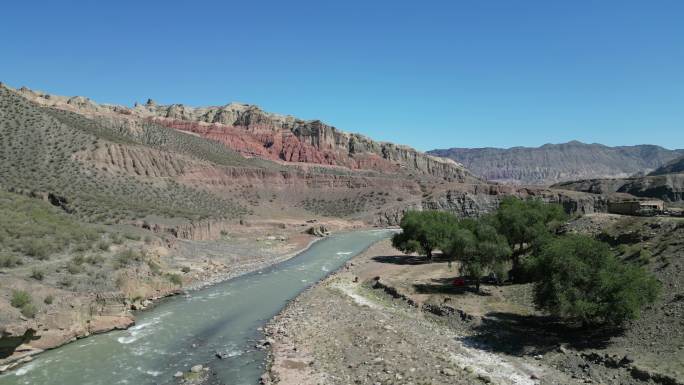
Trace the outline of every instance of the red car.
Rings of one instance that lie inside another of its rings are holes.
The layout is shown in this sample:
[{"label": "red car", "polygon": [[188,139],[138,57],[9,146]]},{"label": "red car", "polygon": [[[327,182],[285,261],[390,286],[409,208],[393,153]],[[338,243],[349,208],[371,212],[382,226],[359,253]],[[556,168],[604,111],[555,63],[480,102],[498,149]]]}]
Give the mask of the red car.
[{"label": "red car", "polygon": [[453,286],[458,286],[456,287],[464,286],[465,284],[465,280],[462,278],[455,278],[452,283]]}]

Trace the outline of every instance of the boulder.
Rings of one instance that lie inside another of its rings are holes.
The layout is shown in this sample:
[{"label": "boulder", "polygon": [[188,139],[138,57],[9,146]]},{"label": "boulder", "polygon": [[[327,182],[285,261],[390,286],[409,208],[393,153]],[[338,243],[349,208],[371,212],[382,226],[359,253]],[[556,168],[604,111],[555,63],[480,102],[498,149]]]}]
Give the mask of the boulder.
[{"label": "boulder", "polygon": [[326,226],[321,224],[319,225],[313,226],[309,228],[306,232],[308,234],[313,235],[319,237],[324,237],[330,234],[330,233]]}]

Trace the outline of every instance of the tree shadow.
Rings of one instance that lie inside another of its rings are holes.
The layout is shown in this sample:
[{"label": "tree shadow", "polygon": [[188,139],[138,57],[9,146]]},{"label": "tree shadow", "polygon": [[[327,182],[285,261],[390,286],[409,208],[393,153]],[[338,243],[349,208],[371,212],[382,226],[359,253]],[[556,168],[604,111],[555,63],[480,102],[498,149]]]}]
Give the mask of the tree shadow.
[{"label": "tree shadow", "polygon": [[383,263],[399,265],[418,265],[429,264],[435,262],[445,262],[449,260],[441,254],[434,254],[432,258],[428,260],[426,256],[408,255],[400,254],[402,255],[380,256],[376,256],[372,258],[375,262]]},{"label": "tree shadow", "polygon": [[[480,290],[479,292],[476,290],[474,281],[466,277],[446,277],[444,278],[433,278],[430,283],[413,284],[413,286],[417,293],[422,294],[444,294],[461,295],[466,293],[470,293],[482,296],[489,296],[492,294]],[[453,285],[453,281],[458,278],[462,278],[465,284],[462,286],[457,286]]]},{"label": "tree shadow", "polygon": [[624,329],[613,327],[578,327],[567,323],[555,317],[529,315],[529,316],[503,312],[490,312],[483,317],[481,323],[475,327],[476,334],[472,336],[461,338],[462,342],[468,346],[515,355],[535,355],[558,349],[559,345],[564,345],[578,350],[593,349],[599,349],[607,347],[611,338],[623,333]]}]

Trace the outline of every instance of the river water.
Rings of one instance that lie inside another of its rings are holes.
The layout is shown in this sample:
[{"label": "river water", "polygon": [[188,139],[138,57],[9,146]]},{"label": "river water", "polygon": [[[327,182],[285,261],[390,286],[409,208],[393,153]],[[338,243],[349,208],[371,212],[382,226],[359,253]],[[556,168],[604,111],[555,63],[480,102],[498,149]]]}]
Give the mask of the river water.
[{"label": "river water", "polygon": [[[128,329],[89,337],[37,356],[33,362],[0,377],[0,385],[28,384],[37,385],[76,385],[80,384],[103,385],[126,384],[137,385],[174,383],[173,376],[178,370],[184,372],[196,364],[209,365],[216,376],[211,383],[232,384],[256,384],[264,369],[265,353],[254,348],[256,341],[262,338],[257,329],[278,313],[287,302],[303,290],[339,267],[347,260],[363,251],[375,242],[388,236],[391,231],[377,230],[336,234],[314,244],[307,250],[283,263],[200,290],[165,300],[153,309],[136,314],[136,325]],[[228,358],[216,359],[216,352],[224,353]]]}]

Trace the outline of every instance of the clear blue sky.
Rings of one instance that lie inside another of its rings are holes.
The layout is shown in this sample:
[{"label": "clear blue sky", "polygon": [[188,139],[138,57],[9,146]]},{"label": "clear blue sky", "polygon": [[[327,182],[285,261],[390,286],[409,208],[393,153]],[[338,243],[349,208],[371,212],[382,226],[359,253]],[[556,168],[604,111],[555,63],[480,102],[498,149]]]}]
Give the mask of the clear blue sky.
[{"label": "clear blue sky", "polygon": [[88,96],[99,102],[129,105],[150,97],[161,103],[184,103],[194,105],[219,105],[234,101],[257,104],[270,111],[323,120],[342,129],[427,150],[431,148],[532,145],[576,139],[612,145],[650,143],[684,149],[684,0],[628,1],[548,1],[475,0],[451,1],[289,1],[43,1],[6,1],[2,6],[0,26],[0,80],[16,88],[23,85],[51,93]]}]

